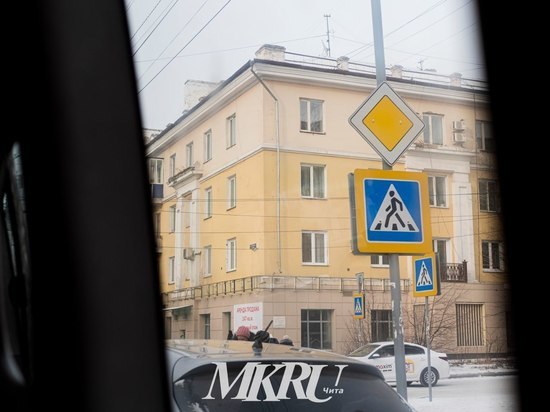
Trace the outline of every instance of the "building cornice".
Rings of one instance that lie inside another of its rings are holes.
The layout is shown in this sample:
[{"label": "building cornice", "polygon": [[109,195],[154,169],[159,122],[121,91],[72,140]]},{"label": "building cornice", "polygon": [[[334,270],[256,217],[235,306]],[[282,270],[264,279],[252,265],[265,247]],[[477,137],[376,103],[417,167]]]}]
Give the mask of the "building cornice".
[{"label": "building cornice", "polygon": [[[307,67],[259,62],[254,62],[254,69],[263,80],[282,81],[304,85],[327,87],[357,91],[363,91],[369,95],[376,87],[376,79],[370,75],[337,70],[313,70]],[[489,101],[487,93],[483,91],[445,87],[400,79],[388,78],[388,83],[390,83],[393,89],[403,97],[419,99],[443,101],[455,103],[487,105]]]},{"label": "building cornice", "polygon": [[[200,103],[179,118],[176,123],[168,127],[146,146],[146,156],[151,157],[160,155],[166,148],[185,136],[229,103],[252,88],[258,81],[251,71],[252,66],[256,73],[262,80],[283,82],[355,91],[363,91],[366,97],[376,86],[376,80],[372,75],[341,70],[329,69],[316,69],[306,66],[294,64],[259,60],[254,60],[241,67],[233,76],[228,79]],[[487,93],[473,89],[444,87],[440,85],[417,82],[405,79],[389,78],[388,81],[392,86],[402,97],[452,103],[465,104],[487,105],[489,102]]]}]

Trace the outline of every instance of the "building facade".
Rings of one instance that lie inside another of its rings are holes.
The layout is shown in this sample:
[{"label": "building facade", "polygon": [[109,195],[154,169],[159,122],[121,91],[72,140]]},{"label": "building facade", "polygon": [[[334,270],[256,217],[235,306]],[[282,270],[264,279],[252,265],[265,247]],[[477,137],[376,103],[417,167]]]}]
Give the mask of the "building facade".
[{"label": "building facade", "polygon": [[[147,143],[154,211],[154,216],[167,338],[224,338],[243,323],[254,329],[267,328],[275,337],[290,336],[295,344],[346,353],[361,342],[392,339],[391,298],[387,256],[352,254],[348,174],[357,169],[382,169],[380,158],[348,123],[348,118],[376,87],[374,68],[352,63],[346,58],[332,59],[305,58],[301,61],[281,47],[266,45],[246,64],[202,99],[172,124]],[[407,72],[398,66],[387,70],[389,84],[425,122],[425,129],[393,169],[423,172],[429,175],[430,208],[434,250],[439,255],[443,294],[430,300],[432,309],[431,336],[434,348],[456,354],[502,353],[510,352],[506,272],[499,216],[498,180],[495,169],[487,90],[482,82],[422,72]],[[424,300],[411,297],[412,257],[401,256],[400,269],[405,339],[422,343]],[[354,321],[352,293],[358,290],[357,273],[364,273],[363,289],[366,293],[366,319]]]}]

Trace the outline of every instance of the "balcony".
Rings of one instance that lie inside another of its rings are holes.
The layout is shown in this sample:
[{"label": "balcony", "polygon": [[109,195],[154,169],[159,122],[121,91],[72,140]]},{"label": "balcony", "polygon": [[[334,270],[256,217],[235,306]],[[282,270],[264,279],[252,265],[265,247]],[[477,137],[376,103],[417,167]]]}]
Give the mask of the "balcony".
[{"label": "balcony", "polygon": [[[313,276],[263,276],[259,275],[207,284],[163,293],[162,298],[164,307],[177,306],[186,301],[210,297],[234,294],[257,290],[285,290],[336,291],[350,295],[357,290],[357,280],[353,278],[348,278]],[[390,292],[391,288],[391,283],[389,279],[365,278],[363,287],[365,292],[371,292],[375,291]],[[401,279],[401,293],[409,293],[411,286],[411,281],[407,279]]]},{"label": "balcony", "polygon": [[441,281],[444,282],[467,283],[467,261],[464,260],[462,263],[447,263],[440,266]]}]

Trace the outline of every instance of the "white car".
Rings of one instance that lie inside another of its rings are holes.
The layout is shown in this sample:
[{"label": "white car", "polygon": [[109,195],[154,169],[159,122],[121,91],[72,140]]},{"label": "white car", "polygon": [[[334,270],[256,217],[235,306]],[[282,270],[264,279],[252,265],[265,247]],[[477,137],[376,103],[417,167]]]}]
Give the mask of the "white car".
[{"label": "white car", "polygon": [[[369,364],[376,366],[382,373],[387,382],[396,382],[394,348],[394,344],[391,340],[387,342],[376,342],[365,345],[355,350],[348,355]],[[405,361],[407,385],[417,381],[424,386],[428,386],[429,379],[427,353],[427,348],[413,343],[405,343]],[[446,354],[431,350],[431,382],[432,386],[436,385],[439,379],[449,378],[450,372],[450,366]]]}]

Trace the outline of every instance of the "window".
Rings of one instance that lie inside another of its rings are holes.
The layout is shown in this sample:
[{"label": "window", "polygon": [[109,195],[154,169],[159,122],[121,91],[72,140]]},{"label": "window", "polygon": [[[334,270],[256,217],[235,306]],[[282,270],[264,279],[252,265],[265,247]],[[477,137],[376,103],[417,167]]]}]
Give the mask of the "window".
[{"label": "window", "polygon": [[229,148],[235,145],[236,143],[236,116],[234,113],[233,115],[229,117],[226,119],[227,131],[227,148]]},{"label": "window", "polygon": [[168,262],[169,283],[171,284],[175,282],[175,257],[171,256],[173,257],[169,257]]},{"label": "window", "polygon": [[327,232],[318,232],[308,231],[306,232],[302,232],[302,264],[327,264]]},{"label": "window", "polygon": [[300,131],[317,132],[322,133],[324,129],[323,128],[323,101],[317,100],[304,99],[300,99]]},{"label": "window", "polygon": [[236,270],[236,238],[232,238],[234,239],[229,239],[226,244],[226,251],[227,257],[226,255],[227,264],[226,262],[227,268],[226,270],[227,272]]},{"label": "window", "polygon": [[176,228],[176,206],[174,205],[169,207],[169,231],[171,232],[175,232]]},{"label": "window", "polygon": [[429,198],[430,206],[439,207],[447,207],[446,198],[446,177],[440,176],[429,176],[428,178]]},{"label": "window", "polygon": [[443,115],[428,114],[424,113],[423,116],[423,120],[425,127],[423,133],[424,143],[430,144],[443,145]]},{"label": "window", "polygon": [[446,274],[447,268],[447,264],[448,260],[447,257],[448,253],[447,252],[448,240],[444,239],[433,239],[433,249],[435,254],[437,254],[439,263],[439,271],[442,276]]},{"label": "window", "polygon": [[163,159],[157,158],[149,158],[149,178],[151,184],[163,184]]},{"label": "window", "polygon": [[389,266],[389,256],[387,255],[371,255],[371,266]]},{"label": "window", "polygon": [[476,121],[476,142],[478,150],[491,151],[495,151],[495,144],[492,133],[491,126],[490,122],[484,121]]},{"label": "window", "polygon": [[500,210],[499,192],[497,182],[492,180],[479,179],[479,195],[480,211],[487,211],[496,212]]},{"label": "window", "polygon": [[484,346],[483,325],[483,304],[456,304],[457,346]]},{"label": "window", "polygon": [[320,349],[332,349],[332,329],[331,324],[332,310],[322,309],[321,310],[315,309],[301,309],[301,345],[305,347]]},{"label": "window", "polygon": [[205,190],[205,209],[204,211],[205,215],[205,219],[212,217],[212,188],[210,187],[206,189]]},{"label": "window", "polygon": [[213,131],[209,130],[204,134],[204,162],[206,162],[212,159],[212,132]]},{"label": "window", "polygon": [[204,247],[203,252],[203,259],[204,271],[203,269],[204,276],[208,276],[211,275],[212,271],[212,249],[211,245],[209,245]]},{"label": "window", "polygon": [[482,253],[483,269],[487,271],[500,271],[504,270],[503,247],[503,243],[496,241],[482,241]]},{"label": "window", "polygon": [[176,154],[172,154],[170,157],[169,170],[169,177],[173,177],[176,173]]},{"label": "window", "polygon": [[230,209],[236,207],[236,176],[232,176],[228,178],[228,185],[227,208]]},{"label": "window", "polygon": [[325,166],[305,165],[301,165],[301,193],[302,197],[313,198],[325,198]]},{"label": "window", "polygon": [[384,341],[393,340],[393,333],[392,310],[371,310],[371,340],[374,342],[379,342]]},{"label": "window", "polygon": [[202,326],[202,338],[206,339],[210,339],[211,334],[210,325],[210,314],[202,314],[201,316],[200,314],[200,319]]},{"label": "window", "polygon": [[189,167],[191,167],[193,164],[193,142],[191,142],[186,145],[186,168]]},{"label": "window", "polygon": [[159,238],[161,233],[160,229],[161,225],[161,214],[159,213],[155,213],[154,216],[154,226],[155,236],[157,239]]},{"label": "window", "polygon": [[422,348],[410,345],[404,345],[405,347],[405,355],[425,355],[425,350]]}]

